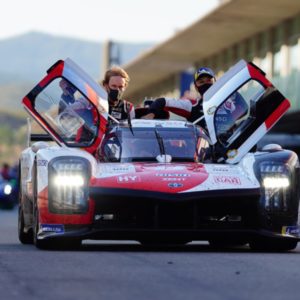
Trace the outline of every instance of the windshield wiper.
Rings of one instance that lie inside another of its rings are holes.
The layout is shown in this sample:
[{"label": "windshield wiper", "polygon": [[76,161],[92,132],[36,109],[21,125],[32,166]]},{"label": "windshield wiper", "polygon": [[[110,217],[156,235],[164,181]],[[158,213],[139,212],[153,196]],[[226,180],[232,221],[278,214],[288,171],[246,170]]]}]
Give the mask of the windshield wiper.
[{"label": "windshield wiper", "polygon": [[157,156],[156,159],[158,162],[163,163],[170,163],[172,160],[172,156],[167,154],[166,153],[164,144],[163,139],[160,135],[156,129],[155,128],[155,132],[156,138],[158,142],[160,151],[160,155]]},{"label": "windshield wiper", "polygon": [[133,136],[134,136],[133,128],[132,125],[131,121],[130,112],[127,113],[128,125],[130,130]]},{"label": "windshield wiper", "polygon": [[166,153],[165,154],[165,149],[162,137],[160,135],[157,130],[156,128],[155,131],[155,135],[159,145],[160,153],[161,155],[165,155]]}]

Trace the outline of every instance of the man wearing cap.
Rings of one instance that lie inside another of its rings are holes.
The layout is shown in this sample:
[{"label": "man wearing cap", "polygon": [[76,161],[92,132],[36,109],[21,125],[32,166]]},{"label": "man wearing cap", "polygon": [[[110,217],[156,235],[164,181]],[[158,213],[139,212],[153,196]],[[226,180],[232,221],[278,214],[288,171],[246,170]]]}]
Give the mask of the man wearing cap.
[{"label": "man wearing cap", "polygon": [[[149,109],[149,113],[142,118],[147,119],[154,119],[158,116],[160,111],[164,110],[169,111],[185,118],[192,123],[203,116],[203,105],[202,101],[203,99],[203,95],[216,80],[214,72],[210,68],[206,67],[202,67],[197,70],[194,76],[194,85],[196,89],[200,95],[200,97],[195,99],[180,99],[160,98],[156,99],[151,105]],[[206,129],[206,125],[204,119],[203,119],[196,123]]]}]

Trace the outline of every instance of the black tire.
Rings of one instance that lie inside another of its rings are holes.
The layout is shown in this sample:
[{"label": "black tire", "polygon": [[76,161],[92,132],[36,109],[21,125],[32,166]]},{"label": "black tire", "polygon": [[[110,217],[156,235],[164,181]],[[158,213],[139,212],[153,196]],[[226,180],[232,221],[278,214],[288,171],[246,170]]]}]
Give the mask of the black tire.
[{"label": "black tire", "polygon": [[27,232],[25,232],[24,227],[24,217],[23,210],[21,206],[22,205],[19,205],[18,220],[18,235],[19,241],[23,244],[33,244],[33,235],[32,230],[30,230]]},{"label": "black tire", "polygon": [[53,247],[51,241],[47,240],[42,240],[38,239],[38,232],[40,227],[39,218],[39,214],[37,200],[38,200],[37,195],[37,177],[36,160],[33,167],[33,213],[32,211],[33,217],[33,242],[36,247],[40,249],[52,249]]},{"label": "black tire", "polygon": [[255,239],[253,240],[249,243],[251,250],[255,251],[270,252],[283,252],[292,250],[296,248],[297,246],[298,241],[297,240],[289,239],[284,239],[276,238],[278,239],[272,238],[267,238],[263,239]]},{"label": "black tire", "polygon": [[21,179],[21,173],[20,162],[19,164],[19,176],[18,183],[19,187],[18,200],[18,235],[19,241],[23,244],[33,244],[33,234],[32,229],[31,229],[26,232],[25,233],[25,229],[24,214],[22,204],[23,203],[22,198]]}]

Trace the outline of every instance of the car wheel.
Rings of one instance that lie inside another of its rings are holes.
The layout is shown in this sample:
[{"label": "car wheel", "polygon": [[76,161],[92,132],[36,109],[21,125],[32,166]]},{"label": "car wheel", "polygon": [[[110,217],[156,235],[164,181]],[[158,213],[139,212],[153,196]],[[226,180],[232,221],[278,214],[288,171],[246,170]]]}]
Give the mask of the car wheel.
[{"label": "car wheel", "polygon": [[30,230],[27,232],[25,232],[24,227],[24,216],[22,207],[19,204],[18,221],[18,235],[19,241],[23,244],[33,244],[33,235],[32,230]]},{"label": "car wheel", "polygon": [[264,251],[273,252],[283,252],[292,250],[296,248],[297,246],[298,241],[297,240],[289,239],[278,239],[267,238],[263,239],[256,239],[252,241],[249,243],[251,250],[257,251],[261,251],[266,252]]},{"label": "car wheel", "polygon": [[51,249],[52,247],[51,241],[38,239],[38,233],[40,228],[39,217],[39,213],[37,201],[38,201],[37,192],[37,172],[36,161],[35,161],[33,169],[33,242],[36,247],[40,249]]},{"label": "car wheel", "polygon": [[21,179],[21,173],[20,164],[19,167],[19,178],[18,183],[19,187],[18,200],[18,235],[19,241],[23,244],[33,244],[33,233],[31,229],[29,229],[26,233],[25,231],[24,212],[23,213],[22,202],[22,198]]}]

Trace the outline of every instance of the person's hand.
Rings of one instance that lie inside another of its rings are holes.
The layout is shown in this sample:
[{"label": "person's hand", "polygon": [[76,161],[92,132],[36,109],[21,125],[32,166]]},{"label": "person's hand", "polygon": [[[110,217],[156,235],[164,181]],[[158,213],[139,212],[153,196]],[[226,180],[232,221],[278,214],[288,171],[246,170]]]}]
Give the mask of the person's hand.
[{"label": "person's hand", "polygon": [[154,113],[149,113],[149,114],[142,116],[141,119],[154,119],[155,115]]}]

